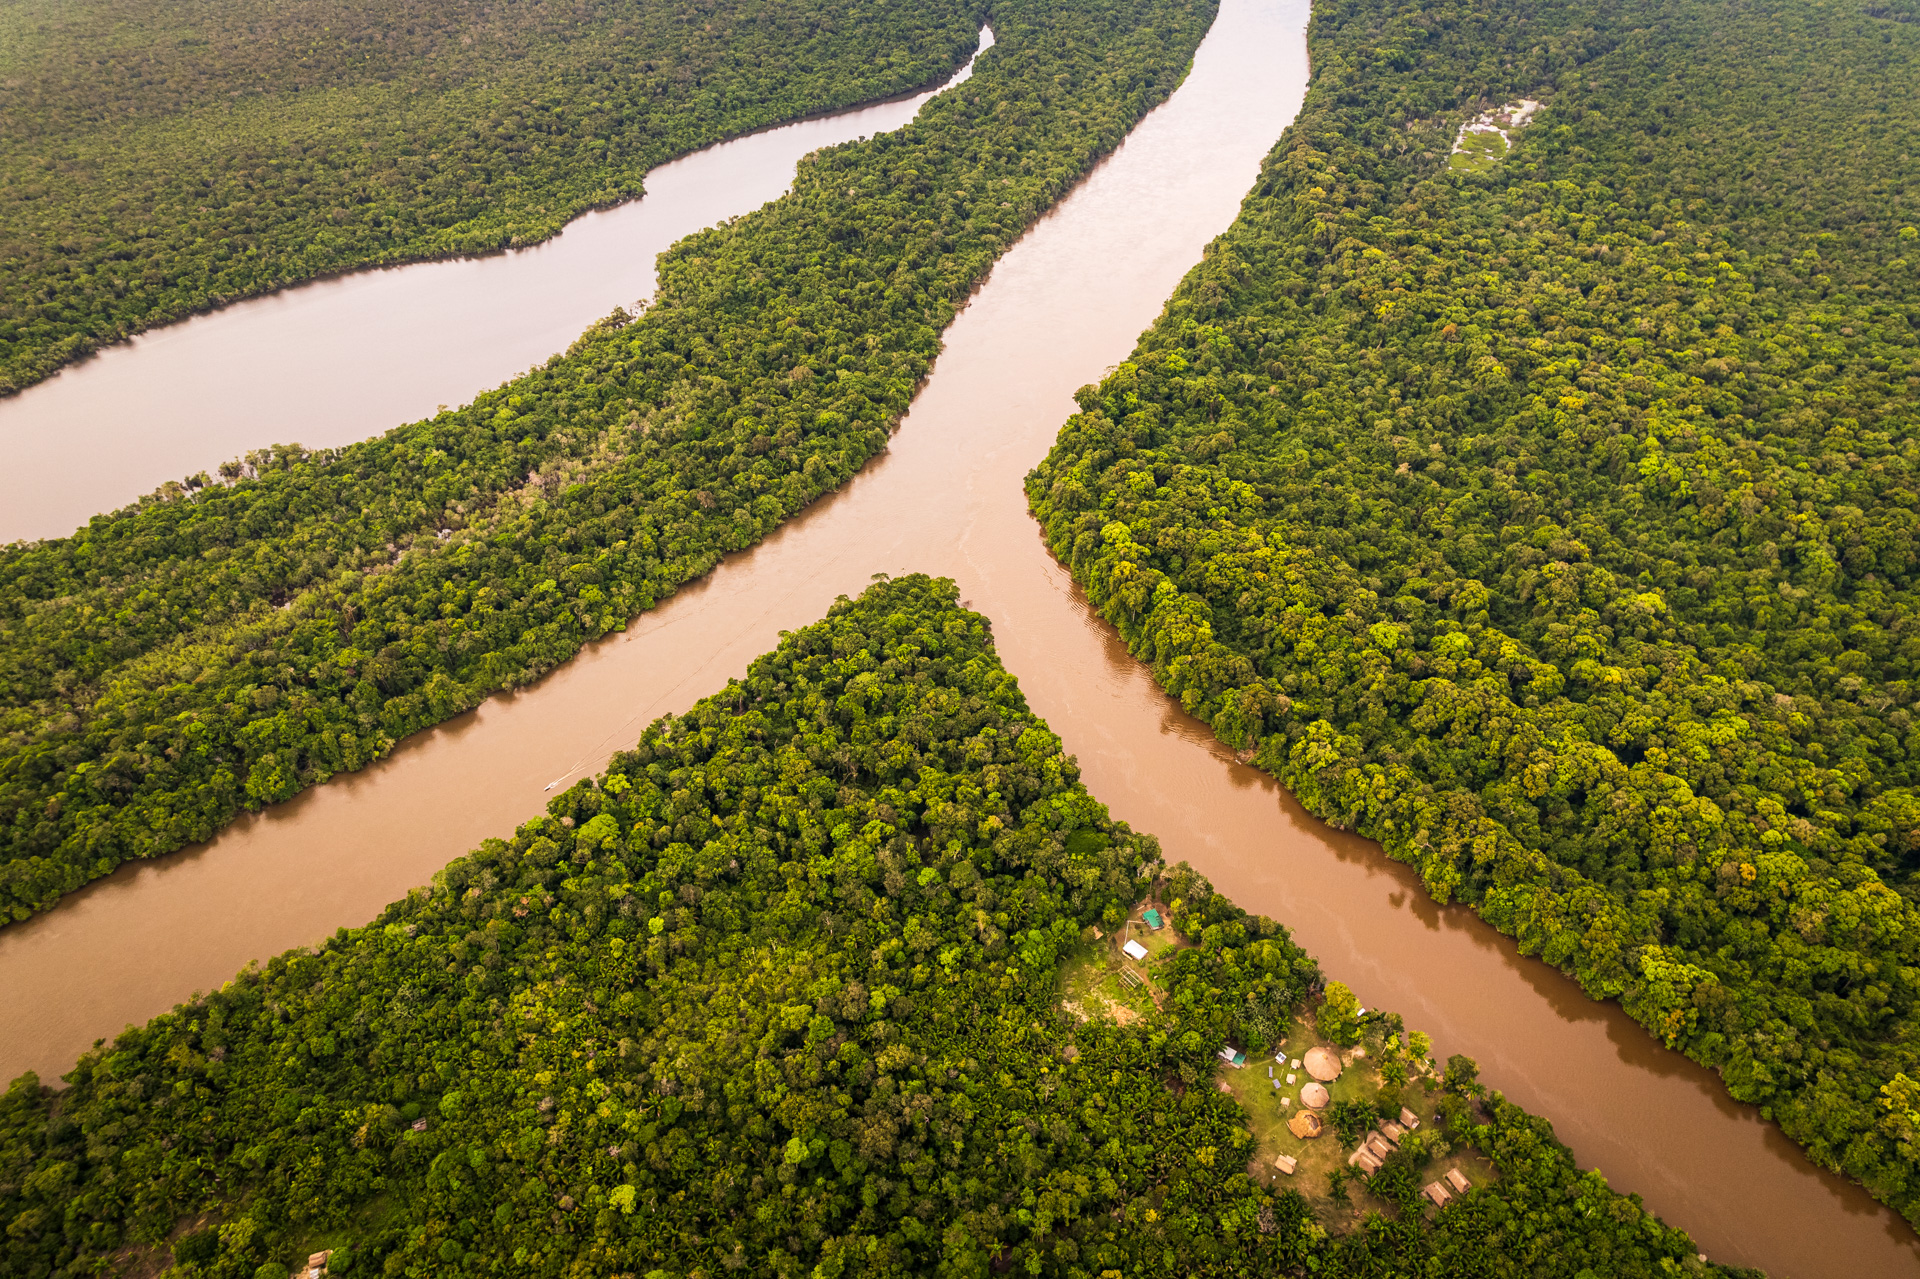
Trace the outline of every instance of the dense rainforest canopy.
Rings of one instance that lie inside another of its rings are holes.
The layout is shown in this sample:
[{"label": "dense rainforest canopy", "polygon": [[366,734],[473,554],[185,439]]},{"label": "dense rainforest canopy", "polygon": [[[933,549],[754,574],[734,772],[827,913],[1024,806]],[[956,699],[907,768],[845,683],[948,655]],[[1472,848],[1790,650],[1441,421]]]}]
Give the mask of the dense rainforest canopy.
[{"label": "dense rainforest canopy", "polygon": [[[1098,922],[1112,926],[1164,871],[1155,842],[1111,821],[996,658],[984,618],[956,607],[953,583],[917,577],[881,584],[795,635],[685,717],[661,719],[600,778],[576,786],[508,840],[491,840],[365,927],[279,958],[86,1056],[59,1093],[23,1076],[0,1101],[0,1276],[66,1279],[113,1257],[186,1279],[261,1279],[326,1246],[336,1276],[969,1276],[1326,1275],[1671,1276],[1708,1274],[1689,1241],[1573,1165],[1547,1125],[1479,1088],[1464,1058],[1450,1064],[1437,1122],[1361,1183],[1383,1208],[1352,1232],[1329,1234],[1300,1194],[1250,1176],[1247,1116],[1206,1081],[1226,1041],[1261,1049],[1261,1025],[1293,1016],[1320,985],[1315,965],[1272,920],[1248,917],[1182,867],[1167,877],[1175,926],[1192,941],[1162,963],[1170,1008],[1132,1025],[1069,1018],[1057,992],[1061,961]],[[1435,1215],[1414,1194],[1421,1167],[1435,1148],[1472,1145],[1497,1176]]]},{"label": "dense rainforest canopy", "polygon": [[[1091,388],[1028,490],[1053,546],[1168,689],[1327,818],[1367,833],[1419,870],[1436,898],[1469,901],[1484,917],[1721,1075],[1811,1151],[1920,1223],[1920,540],[1920,147],[1920,27],[1884,5],[1636,0],[1516,6],[1471,0],[1323,0],[1313,13],[1313,89],[1231,230],[1214,244],[1129,361]],[[1448,165],[1461,122],[1526,98],[1545,105],[1483,173]]]},{"label": "dense rainforest canopy", "polygon": [[883,446],[938,349],[940,332],[1004,248],[1177,84],[1214,11],[1186,0],[1002,0],[991,13],[998,40],[962,89],[936,97],[904,131],[817,153],[801,165],[791,194],[754,214],[685,240],[663,257],[657,297],[637,320],[616,314],[550,363],[464,407],[353,447],[314,453],[264,449],[216,480],[201,474],[60,540],[0,548],[0,913],[18,920],[122,862],[206,838],[232,818],[380,756],[398,739],[547,670],[832,489]]},{"label": "dense rainforest canopy", "polygon": [[498,0],[305,0],[292,4],[255,0],[5,0],[0,5],[0,395],[26,385],[88,350],[198,309],[367,263],[486,251],[543,239],[584,208],[638,196],[646,169],[719,138],[785,119],[912,89],[950,73],[972,48],[985,6],[978,0],[687,0]]}]

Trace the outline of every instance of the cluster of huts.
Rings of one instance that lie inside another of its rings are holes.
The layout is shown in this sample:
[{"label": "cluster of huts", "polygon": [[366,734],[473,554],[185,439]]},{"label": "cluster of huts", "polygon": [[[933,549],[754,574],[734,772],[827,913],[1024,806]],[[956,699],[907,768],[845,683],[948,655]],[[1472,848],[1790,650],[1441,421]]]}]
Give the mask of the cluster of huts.
[{"label": "cluster of huts", "polygon": [[1398,1148],[1407,1131],[1418,1126],[1418,1118],[1408,1109],[1403,1107],[1400,1113],[1400,1122],[1384,1122],[1370,1131],[1348,1159],[1348,1164],[1370,1174],[1379,1170],[1388,1155]]},{"label": "cluster of huts", "polygon": [[[1318,1112],[1331,1105],[1331,1095],[1326,1085],[1337,1079],[1342,1070],[1342,1062],[1337,1054],[1322,1046],[1307,1050],[1302,1058],[1288,1062],[1284,1056],[1276,1058],[1267,1072],[1275,1090],[1293,1086],[1298,1077],[1297,1072],[1303,1070],[1311,1077],[1300,1089],[1299,1098],[1302,1108],[1288,1120],[1287,1127],[1297,1138],[1316,1139],[1325,1131],[1325,1124]],[[1284,1174],[1293,1175],[1297,1163],[1292,1157],[1283,1155],[1276,1158],[1276,1165]],[[1291,1106],[1292,1097],[1282,1097],[1282,1107]],[[1284,1067],[1288,1072],[1282,1081],[1278,1072]]]},{"label": "cluster of huts", "polygon": [[[1324,1047],[1314,1047],[1300,1058],[1290,1062],[1282,1055],[1267,1070],[1276,1090],[1293,1085],[1302,1069],[1311,1077],[1299,1090],[1301,1109],[1288,1120],[1287,1129],[1300,1139],[1314,1139],[1326,1132],[1326,1124],[1319,1113],[1332,1103],[1327,1085],[1338,1078],[1344,1066],[1338,1054]],[[1380,1169],[1387,1157],[1399,1146],[1407,1134],[1420,1126],[1420,1119],[1408,1108],[1402,1106],[1397,1121],[1385,1121],[1372,1128],[1348,1159],[1348,1164],[1370,1175]],[[1442,1179],[1429,1184],[1422,1192],[1435,1205],[1444,1205],[1456,1194],[1471,1188],[1467,1177],[1455,1168]],[[1275,1157],[1274,1166],[1288,1176],[1297,1171],[1297,1158],[1285,1154]],[[1222,1050],[1223,1059],[1234,1061],[1234,1049]],[[1290,1105],[1291,1098],[1282,1098],[1282,1106]],[[1283,1069],[1288,1070],[1283,1081],[1279,1072]]]},{"label": "cluster of huts", "polygon": [[1470,1187],[1469,1179],[1456,1167],[1448,1171],[1444,1178],[1431,1182],[1422,1189],[1422,1195],[1436,1206],[1443,1206],[1450,1201],[1454,1194],[1464,1194]]},{"label": "cluster of huts", "polygon": [[[1315,1112],[1324,1109],[1331,1104],[1331,1096],[1325,1085],[1337,1079],[1342,1070],[1342,1062],[1337,1054],[1323,1047],[1315,1047],[1307,1051],[1302,1059],[1296,1059],[1288,1063],[1283,1054],[1268,1069],[1269,1080],[1276,1091],[1291,1087],[1297,1080],[1297,1072],[1303,1069],[1311,1078],[1300,1090],[1299,1099],[1304,1109],[1289,1120],[1288,1128],[1301,1138],[1317,1137],[1322,1130],[1321,1120]],[[1290,1106],[1293,1099],[1284,1095],[1280,1101],[1283,1108]],[[1283,1067],[1289,1070],[1282,1081],[1278,1069]]]},{"label": "cluster of huts", "polygon": [[[1139,940],[1129,937],[1122,940],[1121,951],[1126,957],[1137,962],[1146,960],[1149,954],[1148,950]],[[1165,927],[1165,920],[1156,909],[1149,907],[1144,911],[1140,922],[1147,930],[1156,931]],[[1096,938],[1100,932],[1096,929]]]}]

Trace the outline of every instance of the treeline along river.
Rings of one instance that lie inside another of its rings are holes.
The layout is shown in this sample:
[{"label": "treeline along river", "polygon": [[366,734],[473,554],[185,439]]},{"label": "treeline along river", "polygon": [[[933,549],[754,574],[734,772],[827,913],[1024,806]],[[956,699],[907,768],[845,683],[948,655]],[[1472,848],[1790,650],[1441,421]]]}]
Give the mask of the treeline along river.
[{"label": "treeline along river", "polygon": [[[58,1073],[93,1039],[222,981],[242,964],[362,921],[483,838],[540,810],[548,793],[596,771],[659,713],[684,710],[774,643],[880,573],[931,572],[955,577],[968,604],[993,619],[1001,656],[1117,816],[1160,835],[1171,860],[1188,859],[1241,905],[1284,921],[1329,974],[1433,1034],[1438,1052],[1476,1056],[1489,1084],[1551,1120],[1578,1156],[1695,1237],[1712,1258],[1796,1276],[1911,1273],[1920,1260],[1907,1227],[1856,1189],[1821,1173],[1754,1111],[1729,1101],[1719,1083],[1459,909],[1435,908],[1411,873],[1367,843],[1313,822],[1270,779],[1242,765],[1162,693],[1082,599],[1027,517],[1021,482],[1073,408],[1072,390],[1120,359],[1212,237],[1227,225],[1261,158],[1297,110],[1307,77],[1304,3],[1228,0],[1181,90],[1007,256],[947,335],[944,353],[891,448],[839,492],[540,682],[411,740],[386,760],[235,825],[211,844],[122,870],[0,937],[0,1068]],[[106,361],[63,375],[78,384]]]},{"label": "treeline along river", "polygon": [[[746,135],[707,148],[649,172],[646,198],[581,216],[552,240],[508,252],[353,273],[235,304],[108,348],[76,367],[0,402],[0,445],[13,462],[0,477],[0,541],[66,536],[98,512],[118,508],[168,481],[277,441],[322,448],[351,444],[396,422],[432,415],[437,406],[464,403],[511,374],[563,351],[595,320],[653,294],[657,254],[697,230],[753,210],[786,190],[798,159],[820,148],[900,128],[938,89]],[[940,88],[952,88],[971,75],[971,62]]]},{"label": "treeline along river", "polygon": [[1216,10],[1177,0],[1006,0],[992,11],[1000,42],[963,91],[936,96],[905,129],[810,154],[797,169],[791,195],[681,241],[660,258],[660,286],[640,316],[613,311],[560,354],[468,404],[339,449],[271,448],[220,468],[223,482],[193,474],[64,538],[0,548],[0,656],[9,752],[0,765],[0,903],[18,920],[118,866],[209,838],[231,820],[363,766],[409,735],[534,680],[839,486],[882,448],[938,355],[940,335],[1005,248],[1177,87]]}]

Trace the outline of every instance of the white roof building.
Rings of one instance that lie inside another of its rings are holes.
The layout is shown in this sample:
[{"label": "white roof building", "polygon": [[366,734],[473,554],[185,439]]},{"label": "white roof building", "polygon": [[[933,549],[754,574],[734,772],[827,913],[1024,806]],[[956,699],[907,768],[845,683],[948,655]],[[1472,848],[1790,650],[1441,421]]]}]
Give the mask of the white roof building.
[{"label": "white roof building", "polygon": [[1137,961],[1146,959],[1149,952],[1139,941],[1130,939],[1122,947],[1122,952],[1128,957]]}]

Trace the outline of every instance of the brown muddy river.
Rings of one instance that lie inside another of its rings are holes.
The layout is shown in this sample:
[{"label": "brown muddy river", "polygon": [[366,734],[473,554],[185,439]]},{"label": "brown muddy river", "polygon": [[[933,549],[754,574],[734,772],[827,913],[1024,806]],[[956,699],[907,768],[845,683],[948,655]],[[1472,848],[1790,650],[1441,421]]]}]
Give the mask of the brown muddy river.
[{"label": "brown muddy river", "polygon": [[1208,240],[1228,225],[1264,154],[1296,111],[1306,82],[1305,0],[1228,0],[1185,85],[1047,219],[1013,248],[947,336],[946,350],[887,455],[802,517],[539,683],[404,743],[388,760],[237,825],[211,844],[115,873],[39,919],[0,932],[0,1073],[63,1071],[91,1041],[222,981],[244,963],[360,923],[461,852],[542,810],[546,785],[591,774],[656,716],[685,708],[877,572],[949,574],[971,606],[991,616],[1003,658],[1117,816],[1159,836],[1170,859],[1188,859],[1246,908],[1284,920],[1330,975],[1433,1035],[1437,1052],[1472,1054],[1488,1084],[1552,1122],[1580,1159],[1693,1235],[1712,1260],[1764,1267],[1782,1277],[1920,1274],[1920,1241],[1861,1191],[1816,1169],[1755,1110],[1730,1101],[1715,1077],[1657,1045],[1615,1006],[1599,1004],[1461,909],[1435,907],[1406,867],[1307,816],[1272,780],[1242,765],[1158,689],[1049,556],[1025,508],[1021,482],[1073,408],[1071,392],[1123,357]]}]

